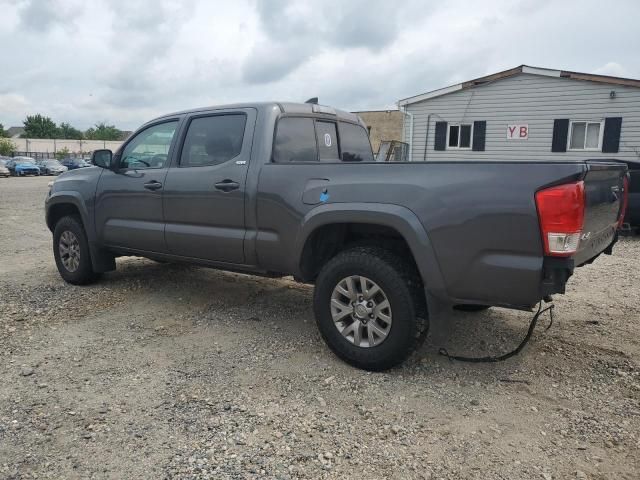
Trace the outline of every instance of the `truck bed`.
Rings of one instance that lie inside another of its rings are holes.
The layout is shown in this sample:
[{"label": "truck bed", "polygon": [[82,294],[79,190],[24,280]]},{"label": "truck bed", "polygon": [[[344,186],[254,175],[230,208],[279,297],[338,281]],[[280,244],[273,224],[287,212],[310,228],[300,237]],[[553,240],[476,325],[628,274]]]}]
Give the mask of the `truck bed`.
[{"label": "truck bed", "polygon": [[[327,218],[353,218],[348,212],[355,212],[362,223],[381,221],[386,211],[391,216],[403,211],[409,220],[419,222],[426,233],[426,239],[409,246],[430,294],[447,302],[495,305],[529,309],[545,295],[561,292],[574,267],[585,263],[609,248],[615,240],[625,166],[612,162],[493,162],[363,163],[264,164],[260,173],[256,212],[256,253],[263,268],[279,271],[288,263],[290,271],[298,271],[296,250],[303,235],[299,228],[327,209]],[[575,256],[564,258],[545,257],[534,193],[545,187],[584,180],[586,198],[585,233]]]}]

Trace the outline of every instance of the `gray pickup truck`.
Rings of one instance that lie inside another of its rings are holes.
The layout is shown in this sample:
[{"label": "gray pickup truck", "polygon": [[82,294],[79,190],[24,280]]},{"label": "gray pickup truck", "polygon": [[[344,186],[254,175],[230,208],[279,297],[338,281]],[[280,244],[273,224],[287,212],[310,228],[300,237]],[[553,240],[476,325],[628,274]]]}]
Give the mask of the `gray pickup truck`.
[{"label": "gray pickup truck", "polygon": [[152,120],[133,134],[116,153],[103,149],[93,153],[94,167],[68,171],[54,181],[46,200],[46,222],[53,235],[53,249],[58,270],[66,282],[83,285],[116,268],[115,257],[133,254],[157,260],[187,262],[220,269],[272,276],[293,275],[297,280],[315,284],[314,309],[319,329],[330,348],[342,359],[363,369],[382,370],[402,362],[427,335],[429,311],[451,305],[476,310],[496,306],[529,310],[542,299],[563,291],[575,268],[613,250],[624,209],[626,166],[613,162],[375,162],[366,129],[357,115],[320,105],[287,103],[236,104],[178,112]]}]

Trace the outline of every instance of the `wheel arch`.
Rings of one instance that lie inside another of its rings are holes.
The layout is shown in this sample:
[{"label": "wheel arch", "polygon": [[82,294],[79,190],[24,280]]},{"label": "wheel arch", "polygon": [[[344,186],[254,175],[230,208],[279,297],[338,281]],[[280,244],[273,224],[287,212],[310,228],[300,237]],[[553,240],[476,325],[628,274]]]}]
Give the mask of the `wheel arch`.
[{"label": "wheel arch", "polygon": [[[368,228],[373,233],[378,245],[387,246],[389,240],[397,241],[397,247],[406,246],[422,279],[427,297],[446,298],[446,291],[438,262],[428,235],[419,219],[410,209],[398,205],[374,203],[343,203],[339,204],[328,204],[317,207],[307,213],[303,220],[296,239],[295,254],[297,261],[297,275],[305,281],[313,281],[322,265],[349,244],[352,239],[348,234],[353,231],[362,232],[362,227]],[[314,242],[325,250],[314,250]],[[366,243],[372,243],[370,238]]]},{"label": "wheel arch", "polygon": [[75,192],[58,192],[53,194],[47,199],[46,208],[46,222],[48,227],[51,232],[55,229],[55,225],[63,216],[76,214],[79,215],[88,238],[93,241],[93,229],[89,228],[88,217],[88,213],[85,205],[81,198],[79,193]]}]

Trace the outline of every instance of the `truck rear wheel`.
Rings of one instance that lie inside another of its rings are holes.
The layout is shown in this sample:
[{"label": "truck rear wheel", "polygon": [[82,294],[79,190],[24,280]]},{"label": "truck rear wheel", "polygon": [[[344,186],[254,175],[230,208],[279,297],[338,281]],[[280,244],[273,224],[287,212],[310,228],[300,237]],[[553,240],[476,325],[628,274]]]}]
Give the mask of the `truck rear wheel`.
[{"label": "truck rear wheel", "polygon": [[426,336],[428,325],[426,305],[420,279],[414,267],[392,252],[376,247],[357,247],[342,252],[329,261],[322,269],[317,277],[314,295],[314,311],[320,333],[332,351],[339,357],[351,365],[371,371],[385,370],[401,363],[420,345]]},{"label": "truck rear wheel", "polygon": [[90,283],[96,280],[101,275],[93,270],[92,265],[87,237],[79,217],[75,215],[70,215],[62,218],[56,223],[53,236],[53,248],[56,265],[61,276],[66,282],[77,285],[82,285]]}]

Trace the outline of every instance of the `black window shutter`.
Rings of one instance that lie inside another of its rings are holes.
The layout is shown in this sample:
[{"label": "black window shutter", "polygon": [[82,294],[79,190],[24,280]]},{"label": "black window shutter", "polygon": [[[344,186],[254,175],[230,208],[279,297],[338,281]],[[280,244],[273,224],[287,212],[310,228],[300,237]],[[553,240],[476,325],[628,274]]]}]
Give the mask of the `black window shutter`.
[{"label": "black window shutter", "polygon": [[447,122],[436,122],[435,127],[434,150],[446,150]]},{"label": "black window shutter", "polygon": [[552,145],[551,152],[566,152],[567,148],[567,144],[569,124],[569,119],[555,119],[554,123],[552,141]]},{"label": "black window shutter", "polygon": [[472,151],[485,151],[486,125],[486,121],[474,121],[473,126],[473,140]]},{"label": "black window shutter", "polygon": [[618,153],[619,149],[619,144],[621,129],[622,117],[609,117],[605,119],[603,138],[602,149],[602,153]]}]

